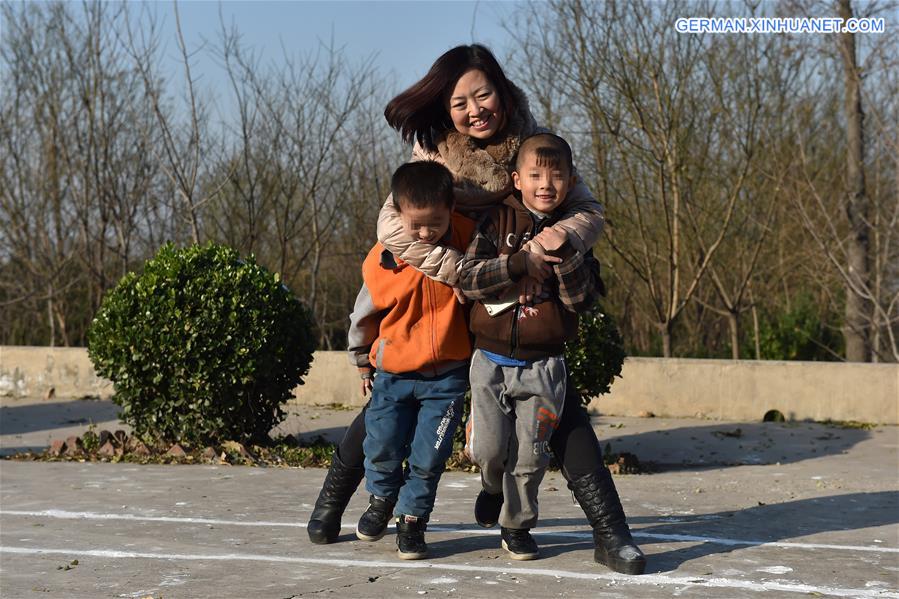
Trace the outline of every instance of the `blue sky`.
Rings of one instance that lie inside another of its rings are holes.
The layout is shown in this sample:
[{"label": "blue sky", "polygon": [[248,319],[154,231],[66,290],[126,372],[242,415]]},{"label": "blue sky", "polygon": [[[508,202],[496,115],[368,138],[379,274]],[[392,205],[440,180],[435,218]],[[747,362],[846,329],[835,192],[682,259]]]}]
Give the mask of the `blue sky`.
[{"label": "blue sky", "polygon": [[[432,2],[358,1],[313,2],[309,1],[242,1],[218,2],[194,0],[177,4],[188,49],[201,48],[204,39],[214,43],[219,37],[220,27],[219,10],[228,24],[234,23],[243,36],[244,44],[259,53],[265,63],[280,60],[285,50],[294,56],[308,53],[333,39],[335,47],[343,47],[345,55],[353,64],[374,56],[374,63],[385,80],[394,81],[397,93],[421,77],[440,54],[453,46],[474,41],[490,46],[502,62],[510,50],[510,36],[502,27],[502,21],[522,5],[518,2],[436,1]],[[223,75],[208,51],[201,51],[194,56],[194,73],[202,76],[203,85],[223,92],[227,90]],[[163,41],[172,60],[172,68],[177,68],[173,5],[169,2],[158,2],[152,8],[163,23]]]}]

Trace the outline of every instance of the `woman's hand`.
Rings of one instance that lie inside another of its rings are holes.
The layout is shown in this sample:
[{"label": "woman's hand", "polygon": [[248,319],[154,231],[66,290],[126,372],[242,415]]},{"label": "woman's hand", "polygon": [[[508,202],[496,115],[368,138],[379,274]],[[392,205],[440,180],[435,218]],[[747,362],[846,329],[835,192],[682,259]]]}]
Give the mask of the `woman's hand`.
[{"label": "woman's hand", "polygon": [[456,287],[452,287],[453,292],[458,302],[463,305],[467,303],[467,298],[463,294],[460,288]]},{"label": "woman's hand", "polygon": [[523,245],[521,249],[541,255],[546,253],[543,247],[536,240],[532,238]]},{"label": "woman's hand", "polygon": [[550,227],[546,227],[533,238],[545,251],[552,252],[561,249],[567,240],[567,235]]}]

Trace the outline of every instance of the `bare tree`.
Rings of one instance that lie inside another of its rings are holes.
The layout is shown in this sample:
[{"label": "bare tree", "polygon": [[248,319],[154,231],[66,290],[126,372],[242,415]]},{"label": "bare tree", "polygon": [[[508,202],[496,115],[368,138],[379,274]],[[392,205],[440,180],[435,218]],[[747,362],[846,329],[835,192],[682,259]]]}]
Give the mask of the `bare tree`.
[{"label": "bare tree", "polygon": [[[369,63],[353,68],[336,48],[330,46],[299,60],[286,56],[276,84],[276,93],[263,99],[262,109],[265,119],[278,128],[282,165],[279,189],[274,199],[276,231],[281,249],[283,270],[286,280],[296,280],[301,273],[303,294],[310,308],[319,316],[321,309],[321,268],[329,252],[329,245],[341,233],[354,179],[347,174],[358,167],[365,152],[357,146],[357,132],[351,128],[356,116],[367,105],[363,102],[375,92],[373,74]],[[378,118],[367,113],[366,118]]]},{"label": "bare tree", "polygon": [[[856,35],[851,32],[840,33],[840,49],[844,68],[845,84],[847,155],[846,159],[847,193],[845,204],[851,233],[847,243],[847,259],[846,272],[848,276],[845,323],[846,356],[849,361],[869,361],[871,354],[869,334],[870,304],[860,291],[869,287],[870,208],[866,190],[864,166],[865,143],[864,134],[864,116],[862,108],[861,76],[856,55]],[[839,0],[839,15],[846,21],[854,16],[850,0]]]},{"label": "bare tree", "polygon": [[8,152],[3,164],[4,187],[0,201],[11,225],[6,236],[10,261],[32,275],[8,282],[19,289],[5,301],[41,297],[47,302],[47,334],[50,344],[82,342],[85,329],[105,290],[132,266],[134,242],[142,234],[138,215],[154,176],[154,168],[145,155],[150,142],[137,79],[117,38],[127,7],[94,2],[73,10],[65,4],[27,5],[19,9],[3,4],[4,20],[10,24],[3,42],[3,61],[15,83],[3,92],[3,124]]},{"label": "bare tree", "polygon": [[[759,336],[759,318],[752,288],[767,290],[785,277],[793,265],[778,269],[777,264],[783,262],[783,254],[774,255],[783,246],[772,242],[772,232],[785,226],[787,218],[783,207],[788,204],[786,179],[795,167],[792,140],[785,134],[788,108],[797,94],[797,76],[804,63],[789,46],[790,39],[776,36],[755,36],[750,38],[726,37],[717,42],[729,47],[718,55],[719,60],[707,66],[712,80],[731,80],[729,87],[716,84],[710,89],[716,107],[730,106],[726,112],[731,115],[757,115],[754,127],[757,132],[748,137],[765,151],[754,153],[742,200],[737,206],[733,230],[724,243],[718,259],[709,266],[709,283],[714,291],[714,301],[707,301],[701,293],[695,296],[696,301],[727,320],[731,358],[740,359],[741,331],[740,323],[743,312],[752,311],[753,323],[752,329],[756,358],[760,357]],[[727,161],[733,155],[721,154],[717,160]]]},{"label": "bare tree", "polygon": [[[806,233],[824,258],[823,266],[835,275],[843,286],[843,293],[831,301],[844,307],[845,320],[843,330],[846,343],[846,359],[852,361],[898,361],[897,328],[899,321],[899,283],[894,265],[899,258],[895,240],[899,232],[899,195],[896,191],[896,172],[884,166],[894,162],[897,154],[896,132],[897,106],[895,97],[899,90],[895,73],[897,65],[897,43],[888,36],[867,39],[841,32],[833,53],[825,46],[820,49],[822,55],[842,66],[843,89],[834,87],[832,94],[835,102],[841,95],[844,129],[840,131],[837,110],[830,116],[817,117],[819,127],[830,126],[825,134],[816,136],[815,128],[802,119],[801,105],[793,111],[799,115],[794,131],[799,158],[794,206]],[[821,155],[836,149],[843,152],[842,164],[828,170],[822,169]],[[850,3],[841,1],[836,5],[840,17],[857,16]],[[869,188],[867,174],[872,170],[878,185]],[[878,5],[867,5],[870,11],[882,10]],[[875,117],[871,123],[865,118],[867,112]],[[834,149],[832,139],[842,141]],[[865,58],[859,53],[864,45]]]},{"label": "bare tree", "polygon": [[191,70],[191,63],[196,51],[188,49],[182,31],[177,1],[173,5],[175,21],[176,41],[183,70],[183,115],[173,108],[165,94],[164,78],[158,71],[160,61],[158,57],[160,39],[157,33],[154,15],[145,10],[138,26],[129,20],[127,36],[128,47],[134,66],[142,78],[144,93],[149,102],[159,133],[159,139],[154,147],[155,159],[167,177],[180,203],[180,209],[174,212],[182,214],[189,225],[191,238],[195,244],[201,241],[200,213],[204,205],[215,197],[222,184],[208,186],[203,195],[201,185],[211,143],[208,122],[207,102],[202,98]]},{"label": "bare tree", "polygon": [[[663,356],[671,356],[674,324],[693,297],[730,230],[755,148],[757,109],[734,102],[736,77],[716,77],[716,70],[728,64],[727,48],[698,35],[682,36],[671,25],[682,10],[678,5],[595,3],[572,1],[553,3],[543,23],[552,23],[558,42],[553,50],[555,62],[562,70],[559,79],[571,82],[565,89],[570,105],[578,109],[566,122],[586,125],[587,131],[574,129],[585,136],[593,163],[581,171],[593,175],[594,189],[602,191],[608,214],[607,241],[621,261],[621,267],[632,270],[643,287],[641,297],[661,336]],[[714,103],[715,94],[727,103]]]}]

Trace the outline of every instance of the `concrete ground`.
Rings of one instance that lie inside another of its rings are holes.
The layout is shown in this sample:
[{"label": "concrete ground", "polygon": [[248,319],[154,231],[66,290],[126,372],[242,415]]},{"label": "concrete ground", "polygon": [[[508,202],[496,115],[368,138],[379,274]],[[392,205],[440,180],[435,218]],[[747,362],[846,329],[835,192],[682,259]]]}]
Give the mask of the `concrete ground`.
[{"label": "concrete ground", "polygon": [[[309,543],[304,526],[325,474],[325,470],[206,466],[141,466],[130,464],[0,462],[0,593],[1,597],[279,598],[327,595],[335,597],[702,597],[899,597],[899,428],[847,429],[808,423],[776,424],[598,417],[594,421],[599,438],[614,451],[629,451],[655,467],[652,474],[615,477],[633,532],[650,560],[646,576],[620,576],[593,562],[590,531],[558,472],[549,472],[541,488],[541,524],[535,531],[543,559],[531,562],[512,562],[499,546],[498,530],[474,526],[472,511],[480,480],[471,473],[446,473],[428,532],[431,559],[417,562],[399,561],[391,535],[374,544],[354,540],[353,527],[367,500],[361,488],[350,505],[339,542],[326,547]],[[3,398],[0,404],[0,453],[48,445],[49,440],[83,432],[89,422],[106,429],[118,428],[115,405],[101,401],[34,401]],[[336,438],[355,413],[325,408],[297,408],[280,428],[285,432]]]}]

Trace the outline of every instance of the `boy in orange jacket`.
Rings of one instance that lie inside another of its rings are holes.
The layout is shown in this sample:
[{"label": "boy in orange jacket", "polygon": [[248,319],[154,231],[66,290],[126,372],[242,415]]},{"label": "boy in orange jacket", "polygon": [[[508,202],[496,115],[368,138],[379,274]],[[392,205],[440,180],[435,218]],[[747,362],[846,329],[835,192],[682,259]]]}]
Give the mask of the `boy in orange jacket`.
[{"label": "boy in orange jacket", "polygon": [[[371,390],[372,398],[365,417],[366,437],[364,442],[366,487],[371,495],[369,507],[357,523],[356,537],[373,542],[383,537],[391,515],[396,516],[398,556],[402,559],[422,559],[428,554],[424,534],[444,465],[451,452],[454,433],[462,414],[462,401],[468,387],[468,365],[472,350],[468,332],[466,307],[457,300],[453,288],[434,281],[395,257],[378,242],[363,262],[363,286],[356,299],[348,336],[350,354],[362,377],[363,394]],[[402,165],[393,175],[391,186],[405,233],[420,243],[450,245],[464,251],[473,233],[474,222],[453,212],[453,181],[448,169],[434,162],[413,162]],[[408,460],[408,470],[404,477],[403,460]]]}]

